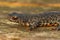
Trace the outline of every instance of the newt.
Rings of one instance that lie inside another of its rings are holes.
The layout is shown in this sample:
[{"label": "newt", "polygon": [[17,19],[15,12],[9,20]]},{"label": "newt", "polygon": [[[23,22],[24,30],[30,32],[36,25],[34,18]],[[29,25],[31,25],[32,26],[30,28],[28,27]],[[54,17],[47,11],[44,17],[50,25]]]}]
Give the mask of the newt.
[{"label": "newt", "polygon": [[20,24],[24,27],[29,30],[33,30],[34,28],[41,27],[53,27],[53,26],[58,28],[55,29],[60,30],[60,12],[58,11],[55,12],[53,11],[50,12],[44,12],[36,14],[26,14],[22,13],[24,14],[21,13],[13,12],[9,14],[8,15],[8,20],[12,21],[13,22],[19,23]]}]

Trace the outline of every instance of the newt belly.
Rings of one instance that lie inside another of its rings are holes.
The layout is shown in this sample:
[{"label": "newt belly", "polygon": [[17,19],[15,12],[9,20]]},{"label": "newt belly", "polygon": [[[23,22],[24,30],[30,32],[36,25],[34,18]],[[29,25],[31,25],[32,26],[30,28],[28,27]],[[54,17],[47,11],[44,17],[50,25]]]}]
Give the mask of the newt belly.
[{"label": "newt belly", "polygon": [[28,29],[31,30],[38,27],[54,27],[52,26],[57,27],[60,25],[59,22],[60,24],[60,12],[58,11],[56,12],[45,12],[37,14],[23,14],[25,13],[21,14],[23,13],[18,13],[14,12],[10,14],[8,14],[8,19],[13,22],[16,22],[22,25]]},{"label": "newt belly", "polygon": [[42,27],[56,27],[60,24],[57,23],[55,23],[49,24],[51,23],[48,23],[40,25]]}]

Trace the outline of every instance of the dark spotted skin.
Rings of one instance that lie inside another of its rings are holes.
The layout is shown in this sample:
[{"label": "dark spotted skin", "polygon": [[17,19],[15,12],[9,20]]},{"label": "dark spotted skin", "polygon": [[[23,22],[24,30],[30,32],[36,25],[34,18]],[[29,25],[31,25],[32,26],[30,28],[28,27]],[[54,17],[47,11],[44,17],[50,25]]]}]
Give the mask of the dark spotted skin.
[{"label": "dark spotted skin", "polygon": [[45,12],[37,14],[21,14],[14,12],[10,14],[8,14],[8,19],[13,22],[16,22],[24,26],[25,27],[27,28],[25,29],[31,30],[38,27],[53,27],[51,26],[57,27],[58,31],[60,28],[60,12]]}]

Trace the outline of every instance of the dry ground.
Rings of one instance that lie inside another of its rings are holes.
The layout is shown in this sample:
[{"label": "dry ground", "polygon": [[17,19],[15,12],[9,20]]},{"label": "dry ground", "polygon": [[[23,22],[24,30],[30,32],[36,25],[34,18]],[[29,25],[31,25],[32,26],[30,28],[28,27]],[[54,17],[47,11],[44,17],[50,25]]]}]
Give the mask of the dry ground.
[{"label": "dry ground", "polygon": [[[46,28],[41,28],[34,30],[31,32],[26,31],[24,28],[17,23],[11,22],[7,19],[7,14],[13,11],[24,12],[30,13],[28,12],[34,13],[32,12],[36,13],[40,13],[42,11],[47,11],[51,9],[51,10],[55,11],[56,9],[60,9],[60,3],[55,4],[57,3],[51,4],[52,3],[46,4],[36,4],[32,3],[34,4],[30,3],[26,3],[12,2],[13,3],[9,2],[0,2],[0,7],[1,5],[0,10],[0,40],[60,40],[60,31],[55,30],[49,31],[51,30],[47,30],[51,28],[46,29],[48,28],[44,29]],[[52,7],[55,9],[50,8]],[[58,8],[54,8],[56,7],[58,7]],[[60,10],[56,10],[59,11],[60,11]],[[20,9],[20,7],[21,7],[21,8]]]},{"label": "dry ground", "polygon": [[24,6],[29,6],[36,7],[40,6],[49,7],[60,7],[60,3],[52,3],[54,4],[50,3],[47,4],[43,3],[38,3],[40,4],[34,3],[26,3],[14,2],[0,2],[0,6],[4,6],[13,7]]}]

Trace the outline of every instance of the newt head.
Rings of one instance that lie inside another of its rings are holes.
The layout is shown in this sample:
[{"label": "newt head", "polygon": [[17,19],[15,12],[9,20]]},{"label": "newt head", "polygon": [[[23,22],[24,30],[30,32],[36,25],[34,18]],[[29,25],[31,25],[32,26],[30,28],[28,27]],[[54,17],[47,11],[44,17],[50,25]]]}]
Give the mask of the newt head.
[{"label": "newt head", "polygon": [[8,20],[12,21],[10,22],[14,22],[18,23],[19,21],[19,14],[15,12],[14,12],[10,14],[8,14]]},{"label": "newt head", "polygon": [[12,22],[17,23],[23,26],[27,29],[29,29],[30,23],[29,25],[28,19],[24,18],[26,19],[23,18],[25,17],[24,14],[19,14],[15,12],[14,12],[10,14],[8,14],[8,20]]}]

